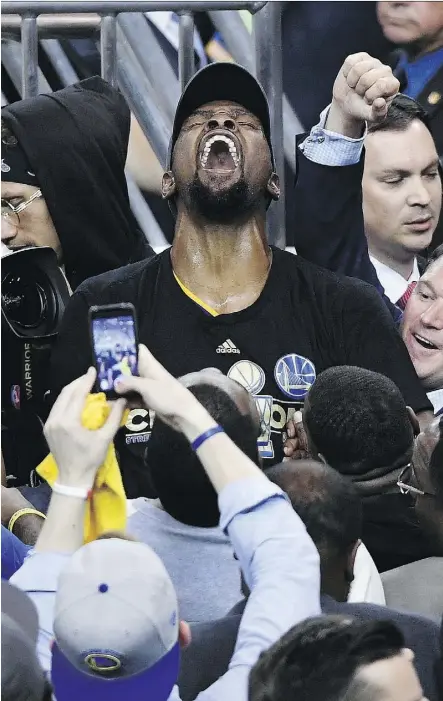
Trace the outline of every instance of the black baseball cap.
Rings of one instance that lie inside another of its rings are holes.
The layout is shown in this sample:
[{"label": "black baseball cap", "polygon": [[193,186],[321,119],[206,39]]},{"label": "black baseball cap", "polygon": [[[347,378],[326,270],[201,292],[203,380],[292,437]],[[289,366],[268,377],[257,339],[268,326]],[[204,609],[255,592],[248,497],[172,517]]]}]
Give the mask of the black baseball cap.
[{"label": "black baseball cap", "polygon": [[184,122],[194,111],[203,105],[213,101],[226,100],[232,101],[241,105],[247,109],[259,119],[269,146],[273,165],[274,159],[271,139],[270,118],[268,101],[261,85],[250,72],[238,64],[230,62],[217,62],[204,67],[193,76],[187,85],[180,99],[176,110],[168,154],[168,170],[171,166],[173,149]]}]

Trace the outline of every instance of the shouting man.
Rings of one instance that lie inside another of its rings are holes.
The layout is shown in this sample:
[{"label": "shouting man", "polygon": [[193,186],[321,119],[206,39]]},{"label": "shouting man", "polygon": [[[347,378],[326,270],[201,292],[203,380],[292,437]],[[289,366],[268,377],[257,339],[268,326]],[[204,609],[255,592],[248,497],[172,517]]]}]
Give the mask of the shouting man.
[{"label": "shouting man", "polygon": [[[360,281],[340,278],[299,258],[268,245],[266,233],[266,208],[279,197],[279,182],[274,166],[268,105],[260,85],[246,70],[235,64],[216,63],[201,70],[189,83],[177,107],[170,147],[169,167],[163,178],[163,194],[177,215],[173,247],[148,262],[141,262],[86,282],[75,292],[67,309],[53,360],[54,394],[89,367],[91,356],[88,337],[88,309],[91,305],[131,301],[137,310],[140,338],[175,377],[213,365],[248,389],[256,398],[263,426],[258,445],[266,465],[282,460],[285,427],[320,372],[333,365],[353,364],[385,373],[399,385],[407,402],[417,413],[430,408],[402,341],[377,292]],[[379,119],[385,115],[388,101],[397,93],[398,83],[387,66],[380,70],[368,69],[368,95],[360,96],[345,80],[344,100],[334,101],[330,111],[331,129],[353,138],[354,128],[363,129],[364,120]],[[149,436],[153,418],[146,409],[134,409],[116,441],[128,496],[146,495],[145,468],[139,454]],[[129,456],[138,449],[136,460]]]}]

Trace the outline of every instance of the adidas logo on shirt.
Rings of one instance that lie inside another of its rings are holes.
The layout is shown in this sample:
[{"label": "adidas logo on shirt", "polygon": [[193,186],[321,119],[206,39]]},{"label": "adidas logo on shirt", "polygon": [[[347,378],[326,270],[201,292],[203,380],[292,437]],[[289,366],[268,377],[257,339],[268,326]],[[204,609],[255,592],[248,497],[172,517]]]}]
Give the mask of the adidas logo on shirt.
[{"label": "adidas logo on shirt", "polygon": [[223,344],[219,345],[217,349],[216,350],[217,353],[226,354],[240,354],[240,351],[230,339],[227,339]]}]

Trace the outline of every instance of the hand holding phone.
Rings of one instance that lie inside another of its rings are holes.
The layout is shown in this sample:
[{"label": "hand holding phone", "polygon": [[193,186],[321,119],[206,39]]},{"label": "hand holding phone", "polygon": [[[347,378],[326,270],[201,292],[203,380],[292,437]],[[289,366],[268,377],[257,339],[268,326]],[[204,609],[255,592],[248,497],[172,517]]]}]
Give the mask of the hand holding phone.
[{"label": "hand holding phone", "polygon": [[93,363],[97,370],[97,376],[96,387],[97,391],[105,393],[107,399],[114,399],[118,397],[115,391],[115,383],[122,377],[134,375],[138,376],[138,349],[139,343],[135,311],[134,306],[130,302],[111,305],[91,307],[89,311],[90,327],[90,334],[92,347]]}]

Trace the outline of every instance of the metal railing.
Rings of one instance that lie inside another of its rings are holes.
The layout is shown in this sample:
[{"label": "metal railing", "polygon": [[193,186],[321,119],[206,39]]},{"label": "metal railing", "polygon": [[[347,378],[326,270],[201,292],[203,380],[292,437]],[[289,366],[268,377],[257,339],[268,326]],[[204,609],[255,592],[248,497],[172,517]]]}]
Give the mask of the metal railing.
[{"label": "metal railing", "polygon": [[[249,10],[254,16],[254,30],[255,52],[251,51],[252,61],[237,60],[250,69],[254,69],[266,92],[270,103],[272,137],[277,168],[282,179],[284,174],[281,50],[281,2],[235,2],[190,0],[179,2],[147,2],[143,0],[5,0],[2,5],[2,37],[21,39],[22,63],[22,97],[30,97],[39,93],[38,38],[97,36],[100,29],[101,71],[102,77],[112,84],[118,84],[160,161],[165,162],[173,114],[180,92],[195,72],[194,33],[194,12],[210,11],[212,16],[220,10]],[[141,40],[151,29],[142,15],[129,14],[162,10],[175,11],[179,16],[179,84],[158,44],[150,43],[155,37],[151,30],[148,48]],[[271,207],[268,223],[268,236],[271,243],[284,247],[285,243],[284,193],[282,200]]]}]

